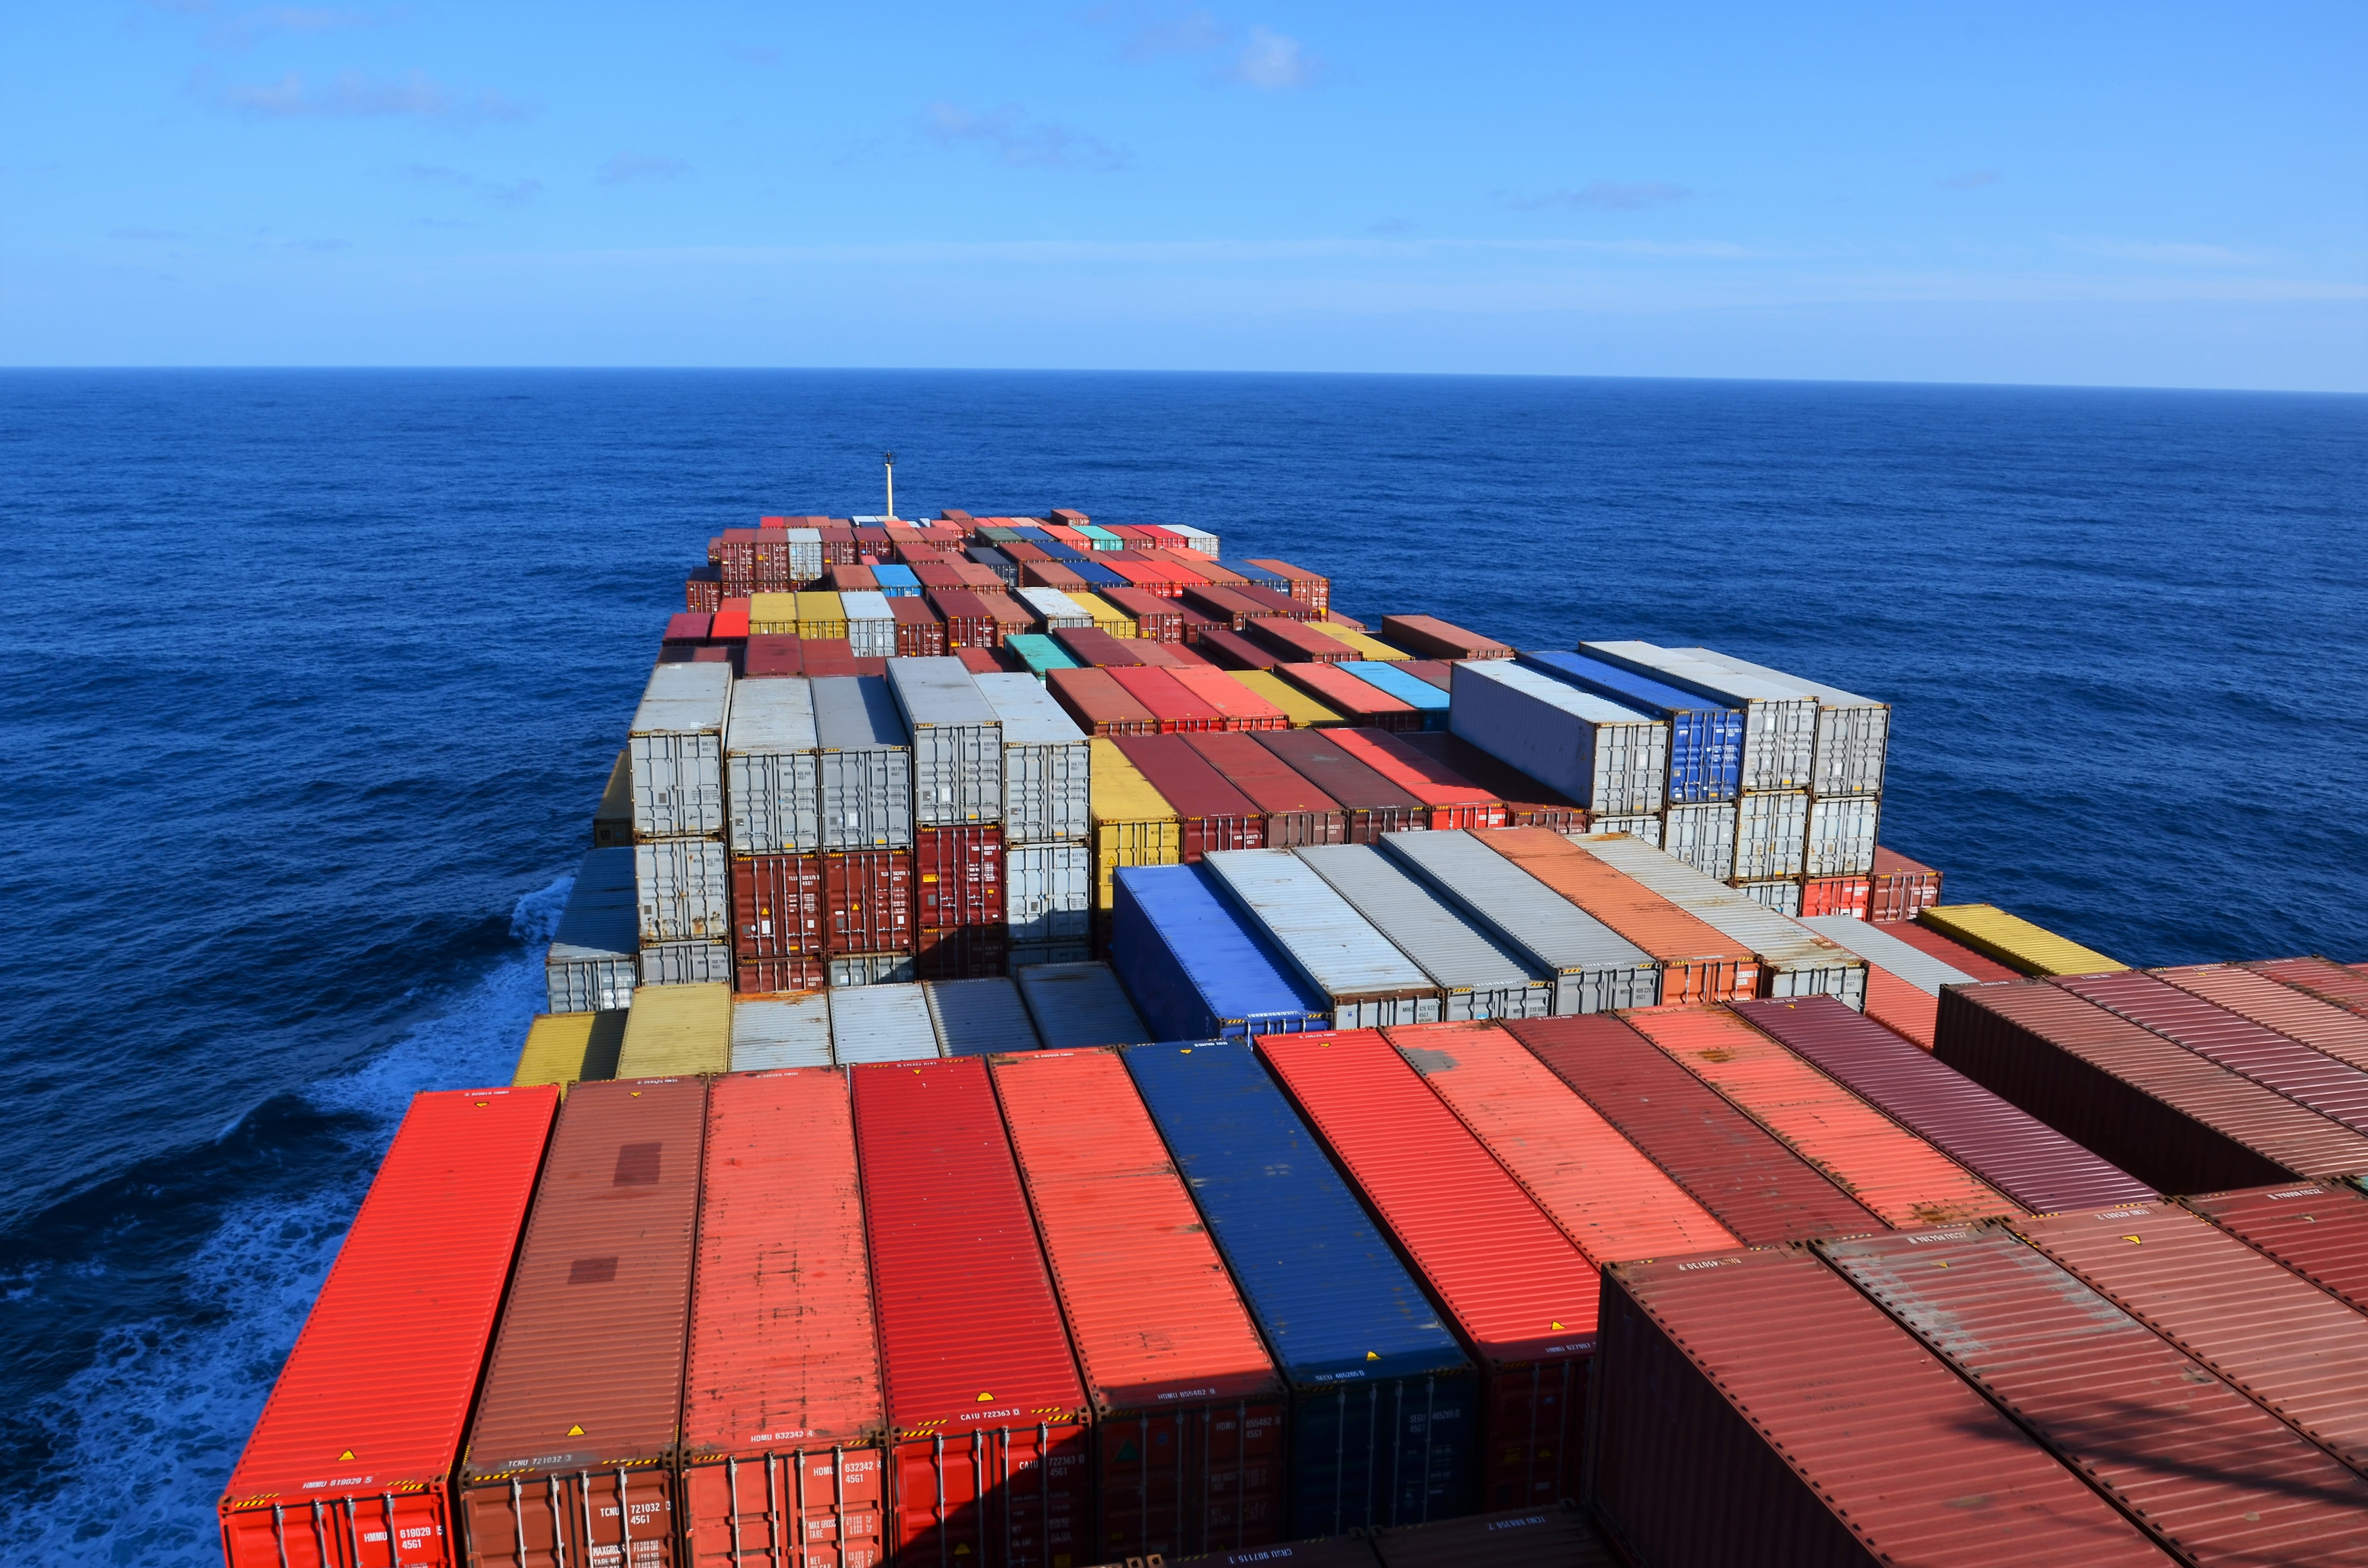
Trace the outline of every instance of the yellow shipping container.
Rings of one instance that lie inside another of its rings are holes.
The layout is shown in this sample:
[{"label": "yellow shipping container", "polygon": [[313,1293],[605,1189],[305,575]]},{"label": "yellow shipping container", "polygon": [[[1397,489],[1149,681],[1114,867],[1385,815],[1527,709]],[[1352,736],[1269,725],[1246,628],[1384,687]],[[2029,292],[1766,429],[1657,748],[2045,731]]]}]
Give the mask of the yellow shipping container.
[{"label": "yellow shipping container", "polygon": [[2039,976],[2104,973],[2128,970],[2129,966],[1988,903],[1927,907],[1918,918],[1946,937],[2024,973]]},{"label": "yellow shipping container", "polygon": [[1284,712],[1293,728],[1346,726],[1351,722],[1337,711],[1268,671],[1225,670],[1226,674],[1271,705]]},{"label": "yellow shipping container", "polygon": [[1179,815],[1109,739],[1091,738],[1089,797],[1096,854],[1097,909],[1107,911],[1114,905],[1113,870],[1124,866],[1177,864],[1180,861],[1181,834]]},{"label": "yellow shipping container", "polygon": [[1113,637],[1132,639],[1138,637],[1139,627],[1135,619],[1094,594],[1078,590],[1063,590],[1092,619],[1095,628]]},{"label": "yellow shipping container", "polygon": [[583,1080],[608,1080],[614,1076],[624,1035],[627,1014],[623,1010],[537,1016],[532,1021],[513,1080],[513,1086],[548,1085],[559,1087],[563,1095],[571,1085]]},{"label": "yellow shipping container", "polygon": [[796,603],[796,634],[803,639],[847,639],[849,634],[843,601],[837,591],[800,591],[793,596]]},{"label": "yellow shipping container", "polygon": [[728,984],[715,983],[636,986],[614,1074],[620,1079],[717,1074],[729,1070],[732,993]]},{"label": "yellow shipping container", "polygon": [[1409,654],[1345,625],[1326,621],[1311,621],[1304,623],[1312,630],[1333,638],[1358,651],[1360,657],[1369,660],[1403,661],[1411,658]]},{"label": "yellow shipping container", "polygon": [[800,595],[793,593],[756,593],[749,598],[749,630],[752,634],[797,635]]}]

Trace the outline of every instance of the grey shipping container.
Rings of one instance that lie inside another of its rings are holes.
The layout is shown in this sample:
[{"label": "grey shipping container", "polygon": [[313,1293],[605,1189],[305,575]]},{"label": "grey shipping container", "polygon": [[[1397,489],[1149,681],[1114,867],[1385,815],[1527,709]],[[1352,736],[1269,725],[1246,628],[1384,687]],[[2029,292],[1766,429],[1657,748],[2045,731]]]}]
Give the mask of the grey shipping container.
[{"label": "grey shipping container", "polygon": [[1659,972],[1652,957],[1521,869],[1493,851],[1468,830],[1388,834],[1381,841],[1384,851],[1417,872],[1475,923],[1554,980],[1553,1015],[1563,1016],[1656,1006],[1659,1000]]},{"label": "grey shipping container", "polygon": [[[1723,882],[1735,875],[1737,808],[1731,800],[1669,806],[1662,812],[1659,839],[1651,841],[1691,868]],[[1607,826],[1602,831],[1623,831]]]},{"label": "grey shipping container", "polygon": [[1209,852],[1201,862],[1215,878],[1222,892],[1265,931],[1283,959],[1329,1003],[1335,1028],[1348,1028],[1440,1021],[1440,988],[1308,866],[1282,848]]},{"label": "grey shipping container", "polygon": [[1372,845],[1305,846],[1292,850],[1440,988],[1442,1019],[1458,1021],[1550,1017],[1554,987],[1543,970],[1531,968],[1504,943],[1474,923],[1422,879]]},{"label": "grey shipping container", "polygon": [[991,674],[974,676],[977,687],[996,714],[1002,727],[1005,838],[1007,845],[1086,839],[1090,836],[1090,749],[1086,734],[1035,676],[1020,674]]},{"label": "grey shipping container", "polygon": [[882,677],[829,676],[811,681],[818,748],[817,763],[821,847],[825,850],[913,846],[914,841],[910,738]]},{"label": "grey shipping container", "polygon": [[1805,916],[1801,923],[1813,931],[1883,970],[1936,997],[1943,985],[1970,983],[1975,979],[1893,935],[1884,925],[1872,923],[1849,915]]},{"label": "grey shipping container", "polygon": [[1775,685],[1797,687],[1816,699],[1819,705],[1811,791],[1820,796],[1880,794],[1884,782],[1890,717],[1889,704],[1702,647],[1674,649],[1673,653],[1762,678]]},{"label": "grey shipping container", "polygon": [[1065,842],[1016,846],[1006,849],[1005,906],[1009,942],[1019,944],[1087,941],[1089,937],[1096,885],[1092,852],[1084,843]]},{"label": "grey shipping container", "polygon": [[1813,798],[1809,806],[1803,874],[1811,878],[1868,875],[1873,869],[1881,799],[1870,794]]},{"label": "grey shipping container", "polygon": [[728,944],[719,941],[691,940],[646,945],[640,951],[640,984],[648,985],[710,983],[732,983],[734,977],[732,952]]},{"label": "grey shipping container", "polygon": [[1099,962],[1072,962],[1025,966],[1016,969],[1014,978],[1042,1043],[1046,1049],[1079,1049],[1142,1043],[1149,1039],[1148,1031],[1109,966]]},{"label": "grey shipping container", "polygon": [[1760,906],[1789,916],[1799,916],[1803,903],[1803,886],[1798,879],[1782,879],[1736,882],[1733,884],[1736,890]]},{"label": "grey shipping container", "polygon": [[966,980],[922,983],[924,994],[942,1053],[949,1058],[1036,1050],[1042,1042],[1016,983],[1008,978],[982,978]]},{"label": "grey shipping container", "polygon": [[638,937],[643,946],[670,941],[730,939],[729,858],[724,845],[717,839],[675,839],[643,842],[633,846]]},{"label": "grey shipping container", "polygon": [[799,994],[734,997],[732,1007],[730,1068],[734,1072],[791,1068],[828,1067],[833,1065],[827,993],[814,991]]},{"label": "grey shipping container", "polygon": [[638,930],[634,898],[633,851],[624,846],[589,850],[583,858],[545,960],[549,1012],[556,1014],[628,1009],[637,975]]},{"label": "grey shipping container", "polygon": [[936,1057],[943,1054],[922,986],[908,983],[867,985],[828,992],[834,1061],[840,1066]]},{"label": "grey shipping container", "polygon": [[1745,792],[1736,803],[1737,821],[1733,879],[1751,881],[1802,875],[1810,800],[1805,790]]},{"label": "grey shipping container", "polygon": [[1038,965],[1076,963],[1088,961],[1092,956],[1091,942],[1084,940],[1016,944],[1009,945],[1007,956],[1007,968],[1014,976],[1023,968]]},{"label": "grey shipping container", "polygon": [[[1594,816],[1590,820],[1588,831],[1604,834],[1623,834],[1656,847],[1664,847],[1664,813]],[[1719,802],[1723,809],[1726,802]]]},{"label": "grey shipping container", "polygon": [[1047,631],[1057,629],[1090,629],[1095,625],[1092,617],[1079,605],[1060,590],[1045,586],[1022,586],[1016,590],[1017,597],[1035,617],[1039,627]]},{"label": "grey shipping container", "polygon": [[888,683],[911,733],[915,821],[918,826],[951,826],[998,824],[1002,819],[1003,744],[999,722],[962,660],[953,657],[894,658],[888,665]]},{"label": "grey shipping container", "polygon": [[840,594],[852,656],[891,658],[896,655],[896,622],[885,596],[873,590],[843,590]]},{"label": "grey shipping container", "polygon": [[825,568],[820,531],[812,528],[792,528],[787,529],[788,568],[791,576],[801,583],[809,583],[819,578]]},{"label": "grey shipping container", "polygon": [[1662,853],[1623,837],[1594,835],[1573,840],[1581,847],[1751,950],[1760,962],[1760,994],[1777,996],[1829,994],[1853,1007],[1863,1010],[1866,972],[1863,960],[1813,932],[1798,921],[1763,906],[1735,889],[1715,882]]},{"label": "grey shipping container", "polygon": [[633,830],[637,838],[721,835],[725,827],[722,755],[732,687],[732,666],[722,663],[684,663],[655,665],[632,723],[629,737],[633,802]]},{"label": "grey shipping container", "polygon": [[1451,674],[1451,733],[1581,803],[1593,812],[1627,813],[1657,812],[1663,806],[1668,764],[1668,725],[1508,661],[1455,664]]},{"label": "grey shipping container", "polygon": [[828,985],[833,989],[913,983],[916,978],[916,959],[909,952],[833,955],[825,959]]},{"label": "grey shipping container", "polygon": [[1581,642],[1581,652],[1742,709],[1746,715],[1744,751],[1738,784],[1746,790],[1808,789],[1813,776],[1819,708],[1816,699],[1796,686],[1782,685],[1639,641]]},{"label": "grey shipping container", "polygon": [[812,853],[820,846],[820,804],[816,729],[811,684],[802,676],[760,678],[738,684],[723,736],[729,846],[735,854]]}]

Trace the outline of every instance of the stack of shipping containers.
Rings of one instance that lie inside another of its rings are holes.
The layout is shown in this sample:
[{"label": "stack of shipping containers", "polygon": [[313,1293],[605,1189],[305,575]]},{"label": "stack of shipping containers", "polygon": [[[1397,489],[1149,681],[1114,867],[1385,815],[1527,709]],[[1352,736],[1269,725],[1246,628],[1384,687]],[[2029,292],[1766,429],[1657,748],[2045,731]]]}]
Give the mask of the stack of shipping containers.
[{"label": "stack of shipping containers", "polygon": [[897,660],[889,666],[889,684],[912,734],[913,792],[915,815],[914,887],[916,973],[922,979],[962,979],[1005,973],[1009,939],[1005,917],[1004,793],[1005,748],[1000,721],[961,660]]},{"label": "stack of shipping containers", "polygon": [[1032,676],[998,674],[973,677],[998,722],[1003,749],[1005,906],[1008,967],[1014,971],[1030,964],[1081,961],[1090,956],[1094,883],[1091,844],[1090,751],[1087,735]]},{"label": "stack of shipping containers", "polygon": [[634,799],[635,881],[641,984],[730,983],[731,960],[723,750],[734,680],[728,663],[657,665],[632,722],[629,742]]}]

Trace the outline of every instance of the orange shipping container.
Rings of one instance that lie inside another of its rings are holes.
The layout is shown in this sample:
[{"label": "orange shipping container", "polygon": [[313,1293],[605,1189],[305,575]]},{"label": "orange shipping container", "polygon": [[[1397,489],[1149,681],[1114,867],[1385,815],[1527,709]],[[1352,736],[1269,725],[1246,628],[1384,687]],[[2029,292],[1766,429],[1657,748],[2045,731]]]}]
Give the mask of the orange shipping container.
[{"label": "orange shipping container", "polygon": [[1364,728],[1338,728],[1329,737],[1347,752],[1420,801],[1430,811],[1429,827],[1434,830],[1496,828],[1506,824],[1505,804],[1437,759],[1413,748],[1387,732]]},{"label": "orange shipping container", "polygon": [[1661,971],[1663,1004],[1723,1001],[1758,995],[1759,960],[1751,952],[1680,907],[1580,849],[1560,834],[1544,828],[1524,827],[1484,833],[1479,840],[1652,956]]}]

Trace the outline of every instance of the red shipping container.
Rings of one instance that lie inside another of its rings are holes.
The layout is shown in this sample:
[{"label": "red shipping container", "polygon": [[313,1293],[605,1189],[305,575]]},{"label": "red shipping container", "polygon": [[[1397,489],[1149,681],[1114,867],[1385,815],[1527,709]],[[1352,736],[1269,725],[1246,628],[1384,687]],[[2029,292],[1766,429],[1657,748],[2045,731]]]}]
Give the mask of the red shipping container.
[{"label": "red shipping container", "polygon": [[1008,926],[982,926],[920,932],[916,960],[916,978],[927,982],[1004,977],[1009,970],[1010,953]]},{"label": "red shipping container", "polygon": [[740,994],[773,994],[808,991],[825,988],[828,983],[828,969],[824,956],[815,956],[735,960],[734,991]]},{"label": "red shipping container", "polygon": [[1865,1016],[1929,1052],[1935,1047],[1938,997],[1879,964],[1867,963]]},{"label": "red shipping container", "polygon": [[2055,1267],[2000,1227],[1982,1226],[1968,1231],[1818,1244],[1833,1266],[2156,1538],[2192,1562],[2303,1563],[2368,1560],[2368,1483],[2140,1324]]},{"label": "red shipping container", "polygon": [[1261,568],[1285,579],[1289,584],[1289,596],[1319,612],[1328,612],[1330,579],[1276,559],[1250,558],[1247,564]]},{"label": "red shipping container", "polygon": [[721,602],[711,624],[711,638],[714,640],[745,642],[750,634],[750,609],[748,600],[744,599],[725,599]]},{"label": "red shipping container", "polygon": [[1134,532],[1146,542],[1163,550],[1180,550],[1189,548],[1188,540],[1180,534],[1161,525],[1146,524],[1135,526]]},{"label": "red shipping container", "polygon": [[916,570],[925,565],[935,567],[949,566],[955,556],[955,547],[942,543],[920,542],[899,544],[896,549],[897,559],[901,563]]},{"label": "red shipping container", "polygon": [[916,562],[910,564],[916,580],[926,595],[929,590],[966,591],[970,585],[967,580],[954,570],[954,558],[948,557],[939,561]]},{"label": "red shipping container", "polygon": [[1902,1129],[1804,1061],[1759,1033],[1725,1008],[1684,1006],[1644,1010],[1622,1015],[1643,1035],[1835,1180],[1891,1225],[1903,1230],[2022,1212],[2016,1203],[1922,1139]]},{"label": "red shipping container", "polygon": [[1490,1508],[1549,1504],[1577,1492],[1588,1360],[1595,1349],[1599,1290],[1596,1268],[1374,1029],[1258,1037],[1256,1048],[1404,1250],[1486,1371],[1479,1497]]},{"label": "red shipping container", "polygon": [[1951,986],[1941,993],[1934,1055],[2156,1188],[2175,1195],[2368,1169],[2368,1140],[2044,980]]},{"label": "red shipping container", "polygon": [[1014,562],[1046,562],[1053,559],[1039,547],[1024,540],[1006,540],[994,548]]},{"label": "red shipping container", "polygon": [[1194,646],[1222,668],[1273,671],[1281,662],[1281,656],[1262,647],[1237,632],[1219,628],[1209,628],[1201,631]]},{"label": "red shipping container", "polygon": [[[1166,563],[1152,563],[1144,555],[1128,551],[1106,551],[1097,553],[1096,563],[1125,579],[1131,589],[1172,601],[1178,597],[1185,584],[1195,579]],[[1181,620],[1178,615],[1179,636]]]},{"label": "red shipping container", "polygon": [[1158,722],[1152,713],[1120,687],[1107,669],[1052,669],[1045,674],[1046,687],[1061,706],[1090,736],[1147,735],[1158,733]]},{"label": "red shipping container", "polygon": [[1346,843],[1347,818],[1340,805],[1245,733],[1228,733],[1180,737],[1227,782],[1265,815],[1261,842],[1266,847]]},{"label": "red shipping container", "polygon": [[1839,915],[1868,920],[1871,906],[1872,879],[1864,876],[1810,879],[1804,881],[1800,914],[1804,916]]},{"label": "red shipping container", "polygon": [[2305,1182],[2193,1196],[2180,1200],[2186,1207],[2360,1312],[2368,1314],[2368,1199],[2351,1186]]},{"label": "red shipping container", "polygon": [[992,590],[981,590],[975,596],[996,624],[991,646],[1000,649],[1010,635],[1032,633],[1035,626],[1035,616],[1008,593],[998,587]]},{"label": "red shipping container", "polygon": [[872,849],[827,854],[817,858],[825,918],[823,924],[821,950],[828,954],[913,952],[917,926],[914,855],[902,849]]},{"label": "red shipping container", "polygon": [[720,605],[722,595],[721,574],[717,567],[710,566],[692,573],[685,581],[685,608],[689,611],[712,614]]},{"label": "red shipping container", "polygon": [[1230,631],[1239,631],[1247,619],[1272,612],[1233,589],[1209,585],[1187,585],[1180,597],[1183,605],[1198,611]]},{"label": "red shipping container", "polygon": [[708,614],[679,612],[670,617],[662,640],[664,645],[698,645],[707,642],[713,617]]},{"label": "red shipping container", "polygon": [[1096,593],[1109,605],[1136,620],[1139,640],[1171,644],[1181,642],[1181,618],[1177,606],[1171,600],[1131,587],[1100,587]]},{"label": "red shipping container", "polygon": [[731,858],[730,888],[735,960],[810,956],[826,951],[823,857],[809,855],[781,854]]},{"label": "red shipping container", "polygon": [[1187,643],[1167,643],[1136,640],[1134,652],[1143,665],[1170,669],[1188,668],[1213,669],[1220,666]]},{"label": "red shipping container", "polygon": [[451,1568],[461,1552],[446,1489],[558,1103],[558,1090],[541,1085],[510,1089],[430,1092],[415,1095],[219,1501],[222,1540],[227,1568]]},{"label": "red shipping container", "polygon": [[1396,666],[1401,672],[1422,680],[1443,692],[1451,689],[1452,664],[1445,661],[1415,659],[1400,662]]},{"label": "red shipping container", "polygon": [[826,570],[823,580],[827,588],[834,591],[878,591],[879,585],[876,575],[871,567],[860,564],[851,566],[834,566]]},{"label": "red shipping container", "polygon": [[1265,813],[1224,778],[1215,767],[1180,733],[1118,739],[1114,744],[1179,816],[1181,861],[1194,863],[1210,851],[1264,847]]},{"label": "red shipping container", "polygon": [[747,639],[743,664],[743,678],[780,677],[803,675],[802,641],[791,634],[757,634]]},{"label": "red shipping container", "polygon": [[1154,715],[1162,733],[1214,732],[1226,728],[1223,715],[1162,669],[1118,666],[1107,672],[1119,687]]},{"label": "red shipping container", "polygon": [[1605,1275],[1604,1335],[1587,1503],[1633,1560],[1657,1564],[1799,1563],[1916,1564],[1922,1568],[2167,1568],[2168,1560],[2127,1520],[1843,1279],[1796,1251],[1771,1251],[1618,1266]]},{"label": "red shipping container", "polygon": [[1092,585],[1071,568],[1057,562],[1023,562],[1019,572],[1021,585],[1046,586],[1064,591],[1090,591]]},{"label": "red shipping container", "polygon": [[[1043,526],[1043,531],[1063,544],[1078,551],[1089,552],[1098,547],[1091,537],[1063,522],[1048,520]],[[1055,515],[1064,510],[1055,508]]]},{"label": "red shipping container", "polygon": [[1746,1020],[2034,1213],[2152,1201],[2157,1195],[2136,1179],[1831,996],[1739,1001],[1730,1005]]},{"label": "red shipping container", "polygon": [[1425,713],[1352,674],[1326,663],[1286,663],[1276,666],[1276,675],[1364,728],[1398,732],[1419,731],[1425,723]]},{"label": "red shipping container", "polygon": [[889,598],[888,604],[896,627],[897,654],[904,657],[943,657],[946,653],[944,625],[925,599],[916,596],[900,596]]},{"label": "red shipping container", "polygon": [[1222,729],[1228,732],[1290,729],[1289,716],[1219,669],[1204,668],[1177,668],[1167,672],[1191,695],[1216,711],[1222,722]]},{"label": "red shipping container", "polygon": [[1337,664],[1358,658],[1358,653],[1344,642],[1310,628],[1301,621],[1273,617],[1264,617],[1248,622],[1243,631],[1253,642],[1274,650],[1285,663],[1278,665],[1279,671],[1304,663]]},{"label": "red shipping container", "polygon": [[1330,742],[1331,731],[1295,730],[1257,733],[1255,740],[1341,805],[1345,817],[1348,842],[1375,844],[1383,833],[1424,828],[1429,812],[1413,797]]},{"label": "red shipping container", "polygon": [[1395,735],[1378,730],[1357,727],[1336,727],[1326,730],[1326,738],[1372,769],[1412,795],[1429,810],[1428,826],[1434,830],[1493,828],[1505,825],[1505,806],[1483,789],[1461,778],[1426,754],[1403,745]]},{"label": "red shipping container", "polygon": [[2368,1015],[2368,976],[2321,957],[2302,958],[2254,962],[2246,966],[2282,983],[2352,1011]]},{"label": "red shipping container", "polygon": [[949,563],[949,568],[964,588],[988,594],[1003,592],[1007,586],[1005,580],[992,568],[962,557],[955,557]]},{"label": "red shipping container", "polygon": [[1826,1235],[1847,1235],[1891,1228],[1830,1178],[1611,1014],[1508,1021],[1506,1029],[1748,1246],[1769,1246]]},{"label": "red shipping container", "polygon": [[676,1465],[708,1082],[697,1077],[579,1082],[567,1096],[557,1119],[455,1485],[472,1568],[524,1568],[547,1562],[622,1562],[672,1568],[677,1533]]},{"label": "red shipping container", "polygon": [[1510,659],[1515,651],[1508,645],[1432,616],[1383,616],[1380,634],[1383,639],[1407,652],[1446,661]]},{"label": "red shipping container", "polygon": [[894,542],[886,528],[877,525],[861,525],[853,529],[855,540],[860,552],[872,555],[876,558],[884,558]]},{"label": "red shipping container", "polygon": [[1098,629],[1085,628],[1058,628],[1049,633],[1061,649],[1087,667],[1134,666],[1142,663],[1133,640],[1119,638]]},{"label": "red shipping container", "polygon": [[975,926],[1005,926],[1004,842],[999,825],[919,827],[913,854],[915,920],[920,931],[936,932]]},{"label": "red shipping container", "polygon": [[962,590],[932,587],[923,595],[924,599],[943,622],[947,647],[951,652],[966,648],[999,646],[1001,637],[1000,621],[975,593]]},{"label": "red shipping container", "polygon": [[960,1562],[978,1568],[1044,1568],[1091,1562],[1092,1483],[1087,1402],[984,1062],[962,1057],[849,1068],[891,1437],[890,1548],[904,1562]]},{"label": "red shipping container", "polygon": [[1260,585],[1238,585],[1232,590],[1250,602],[1260,607],[1259,614],[1298,620],[1321,620],[1326,615],[1325,608],[1304,602],[1289,595]]},{"label": "red shipping container", "polygon": [[683,1417],[682,1495],[689,1568],[879,1562],[883,1555],[884,1412],[848,1090],[844,1074],[828,1069],[731,1074],[714,1081],[710,1095]]},{"label": "red shipping container", "polygon": [[2022,980],[2021,974],[1917,921],[1887,924],[1887,933],[1979,982]]},{"label": "red shipping container", "polygon": [[1137,525],[1103,524],[1104,531],[1116,535],[1128,548],[1149,548],[1154,538],[1144,527]]},{"label": "red shipping container", "polygon": [[1884,924],[1914,921],[1922,910],[1939,904],[1942,873],[1879,845],[1874,851],[1868,915],[1864,917]]},{"label": "red shipping container", "polygon": [[2234,965],[2211,965],[2153,971],[2169,983],[2281,1033],[2351,1067],[2368,1070],[2368,1018],[2306,993],[2300,992],[2249,969]]},{"label": "red shipping container", "polygon": [[1094,1411],[1098,1503],[1091,1556],[1110,1560],[1250,1547],[1274,1542],[1281,1534],[1286,1439],[1281,1381],[1117,1051],[1043,1051],[990,1058],[989,1066]]},{"label": "red shipping container", "polygon": [[825,523],[816,525],[820,539],[823,559],[825,565],[858,563],[859,549],[852,526],[845,523]]},{"label": "red shipping container", "polygon": [[1508,826],[1542,826],[1562,835],[1588,831],[1588,814],[1584,807],[1464,741],[1445,732],[1419,732],[1396,734],[1395,744],[1431,757],[1456,774],[1505,802]]},{"label": "red shipping container", "polygon": [[1224,619],[1213,616],[1191,604],[1179,600],[1179,614],[1182,623],[1182,646],[1195,646],[1210,631],[1230,630],[1230,623]]},{"label": "red shipping container", "polygon": [[[1010,673],[1027,673],[1024,665],[1019,664],[1001,648],[968,647],[955,650],[954,654],[973,675]],[[884,669],[877,673],[884,674]]]},{"label": "red shipping container", "polygon": [[803,674],[811,677],[836,676],[850,676],[864,673],[860,662],[853,656],[849,639],[810,638],[802,640],[801,653]]}]

